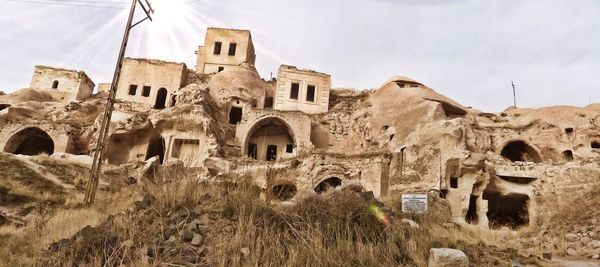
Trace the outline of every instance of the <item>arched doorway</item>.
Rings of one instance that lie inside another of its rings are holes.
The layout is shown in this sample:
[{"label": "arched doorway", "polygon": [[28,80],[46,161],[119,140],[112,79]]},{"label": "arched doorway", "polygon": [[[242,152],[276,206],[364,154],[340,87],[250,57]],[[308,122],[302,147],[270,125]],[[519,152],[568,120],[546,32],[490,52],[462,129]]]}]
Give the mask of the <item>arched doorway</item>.
[{"label": "arched doorway", "polygon": [[160,136],[158,137],[153,139],[149,142],[146,154],[146,158],[145,159],[147,160],[156,156],[159,156],[160,165],[164,163],[165,147],[165,142],[164,137]]},{"label": "arched doorway", "polygon": [[55,80],[52,85],[52,89],[58,89],[59,83],[59,81]]},{"label": "arched doorway", "polygon": [[155,105],[156,110],[157,109],[163,109],[165,108],[168,92],[165,88],[160,88],[157,93]]},{"label": "arched doorway", "polygon": [[341,179],[337,177],[331,177],[324,180],[317,185],[314,189],[315,192],[319,194],[326,192],[331,189],[339,188],[342,184],[342,179]]},{"label": "arched doorway", "polygon": [[296,155],[295,139],[293,133],[287,123],[278,118],[267,118],[255,124],[251,129],[245,143],[244,150],[247,156],[258,160],[269,161],[280,159],[290,158]]},{"label": "arched doorway", "polygon": [[535,148],[531,146],[523,141],[512,141],[505,145],[501,152],[501,156],[513,162],[519,161],[522,162],[533,162],[538,163],[542,162],[542,158]]},{"label": "arched doorway", "polygon": [[22,130],[10,137],[6,144],[4,148],[4,152],[15,154],[27,155],[31,156],[43,154],[52,155],[54,152],[54,143],[51,137],[44,131],[36,127],[31,127]]}]

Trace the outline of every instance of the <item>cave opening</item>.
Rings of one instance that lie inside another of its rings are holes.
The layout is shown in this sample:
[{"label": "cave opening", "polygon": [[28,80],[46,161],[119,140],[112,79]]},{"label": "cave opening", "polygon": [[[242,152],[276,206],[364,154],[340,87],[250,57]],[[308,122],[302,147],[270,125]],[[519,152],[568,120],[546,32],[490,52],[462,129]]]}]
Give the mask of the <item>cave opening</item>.
[{"label": "cave opening", "polygon": [[160,135],[159,137],[151,140],[148,145],[146,156],[146,160],[147,160],[156,156],[158,156],[160,164],[164,164],[165,148],[165,140]]},{"label": "cave opening", "polygon": [[503,227],[508,227],[512,229],[516,229],[528,225],[530,221],[529,216],[529,204],[530,200],[529,196],[525,194],[515,193],[502,194],[496,191],[489,191],[486,189],[482,198],[488,201],[488,210],[487,215],[489,222],[490,229],[497,229]]},{"label": "cave opening", "polygon": [[469,205],[467,213],[465,219],[466,222],[470,224],[478,224],[479,220],[479,217],[477,211],[478,211],[478,207],[477,202],[479,198],[479,196],[475,195],[471,195],[469,201]]},{"label": "cave opening", "polygon": [[319,194],[324,193],[332,189],[339,188],[342,184],[342,179],[341,179],[337,177],[331,177],[319,183],[314,189],[315,192]]},{"label": "cave opening", "polygon": [[539,163],[543,161],[539,153],[531,146],[523,141],[514,141],[509,143],[503,148],[501,152],[501,156],[513,162],[532,162]]},{"label": "cave opening", "polygon": [[39,128],[35,127],[29,127],[31,128],[26,128],[16,133],[9,138],[5,145],[4,152],[15,154],[33,156],[42,154],[53,155],[55,147],[53,139],[44,131]]}]

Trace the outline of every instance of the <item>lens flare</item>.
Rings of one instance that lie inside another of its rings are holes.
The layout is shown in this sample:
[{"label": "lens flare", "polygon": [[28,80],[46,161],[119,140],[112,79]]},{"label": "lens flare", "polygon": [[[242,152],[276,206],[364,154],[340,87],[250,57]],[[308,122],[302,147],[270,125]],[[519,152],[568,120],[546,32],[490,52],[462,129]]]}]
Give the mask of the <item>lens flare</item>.
[{"label": "lens flare", "polygon": [[388,225],[390,224],[390,217],[385,214],[386,213],[382,211],[381,208],[374,203],[372,204],[371,204],[369,210],[370,208],[371,213],[382,223],[387,226]]}]

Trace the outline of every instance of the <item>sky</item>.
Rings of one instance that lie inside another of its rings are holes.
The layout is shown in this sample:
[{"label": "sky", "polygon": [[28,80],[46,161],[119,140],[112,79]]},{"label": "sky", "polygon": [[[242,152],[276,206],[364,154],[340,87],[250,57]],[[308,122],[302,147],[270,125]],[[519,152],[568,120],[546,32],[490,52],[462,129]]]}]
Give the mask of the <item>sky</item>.
[{"label": "sky", "polygon": [[[553,105],[585,106],[600,101],[600,1],[592,0],[300,0],[150,0],[156,10],[153,21],[144,22],[132,30],[127,56],[159,59],[186,63],[188,68],[195,69],[197,47],[203,44],[206,27],[220,27],[251,30],[257,53],[256,67],[262,77],[268,80],[281,64],[297,66],[331,74],[334,88],[376,89],[392,76],[401,75],[413,78],[466,106],[490,112],[499,112],[513,104],[511,81],[515,82],[518,106],[536,108]],[[97,84],[111,82],[130,2],[123,0],[0,0],[0,91],[11,92],[29,86],[34,66],[40,64],[86,71]],[[138,10],[137,19],[142,18],[143,11]]]}]

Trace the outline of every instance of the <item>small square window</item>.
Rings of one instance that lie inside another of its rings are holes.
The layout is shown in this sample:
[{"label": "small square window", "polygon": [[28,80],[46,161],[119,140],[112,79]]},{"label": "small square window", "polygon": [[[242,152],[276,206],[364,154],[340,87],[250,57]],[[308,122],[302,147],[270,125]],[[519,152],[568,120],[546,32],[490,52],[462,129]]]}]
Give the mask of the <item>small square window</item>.
[{"label": "small square window", "polygon": [[306,100],[310,102],[315,102],[315,97],[316,87],[312,85],[310,85],[307,87],[307,91]]},{"label": "small square window", "polygon": [[565,128],[565,133],[570,134],[572,134],[574,132],[574,128]]},{"label": "small square window", "polygon": [[298,100],[299,96],[299,92],[300,84],[298,83],[292,83],[291,87],[290,98],[291,99],[293,99]]},{"label": "small square window", "polygon": [[221,54],[222,46],[222,42],[215,42],[215,44],[213,54],[215,55],[219,55]]},{"label": "small square window", "polygon": [[222,72],[224,69],[225,68],[221,66],[219,67],[218,68],[218,72]]},{"label": "small square window", "polygon": [[138,86],[136,85],[132,85],[134,84],[130,85],[129,90],[129,95],[131,95],[135,96],[137,91]]},{"label": "small square window", "polygon": [[294,147],[294,145],[292,144],[287,144],[286,147],[286,153],[293,153]]},{"label": "small square window", "polygon": [[142,95],[145,97],[149,97],[151,92],[151,87],[149,86],[145,86],[143,87],[143,91]]},{"label": "small square window", "polygon": [[458,188],[458,177],[451,177],[450,182],[451,189],[452,188]]},{"label": "small square window", "polygon": [[230,56],[234,56],[236,55],[237,45],[236,43],[231,43],[229,47],[229,51],[228,55]]}]

